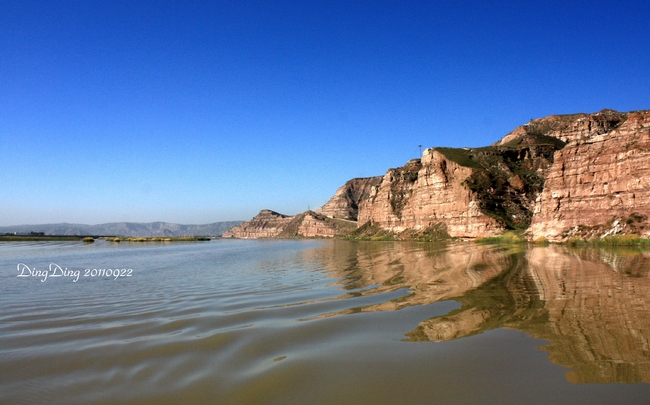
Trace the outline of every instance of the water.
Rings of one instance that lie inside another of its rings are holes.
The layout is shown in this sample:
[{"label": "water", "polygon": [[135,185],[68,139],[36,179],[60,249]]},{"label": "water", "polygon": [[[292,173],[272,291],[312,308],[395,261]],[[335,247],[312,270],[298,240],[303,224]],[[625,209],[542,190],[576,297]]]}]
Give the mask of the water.
[{"label": "water", "polygon": [[94,244],[43,242],[0,243],[0,404],[552,404],[650,404],[650,253],[631,250],[577,249],[556,246],[503,248],[462,243],[443,245],[416,243],[322,241],[222,241],[200,243],[116,244],[100,241]]}]

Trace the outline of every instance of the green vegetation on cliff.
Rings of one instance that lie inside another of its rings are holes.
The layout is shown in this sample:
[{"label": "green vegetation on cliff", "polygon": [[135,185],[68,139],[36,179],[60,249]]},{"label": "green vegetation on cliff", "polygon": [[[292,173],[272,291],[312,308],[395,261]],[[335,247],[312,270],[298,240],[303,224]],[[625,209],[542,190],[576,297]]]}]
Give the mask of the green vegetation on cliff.
[{"label": "green vegetation on cliff", "polygon": [[379,226],[368,221],[353,231],[344,236],[343,239],[350,240],[395,240],[395,235],[392,233],[379,227]]},{"label": "green vegetation on cliff", "polygon": [[408,229],[400,233],[396,234],[386,230],[368,221],[357,229],[343,236],[343,239],[350,240],[369,240],[376,241],[401,240],[427,242],[435,242],[449,240],[453,238],[448,234],[446,225],[442,222],[421,230]]},{"label": "green vegetation on cliff", "polygon": [[448,159],[462,166],[472,168],[473,172],[465,182],[466,186],[477,195],[480,211],[504,224],[509,230],[524,230],[530,225],[534,200],[542,190],[544,181],[543,171],[551,165],[555,151],[564,147],[565,143],[559,139],[547,135],[535,126],[526,133],[504,144],[478,148],[434,148]]}]

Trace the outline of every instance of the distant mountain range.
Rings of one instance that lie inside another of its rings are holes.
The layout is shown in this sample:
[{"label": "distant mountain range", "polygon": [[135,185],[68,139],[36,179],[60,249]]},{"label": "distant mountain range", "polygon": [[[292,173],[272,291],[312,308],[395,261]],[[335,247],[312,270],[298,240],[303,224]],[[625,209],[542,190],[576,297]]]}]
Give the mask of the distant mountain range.
[{"label": "distant mountain range", "polygon": [[140,223],[128,222],[121,222],[92,225],[62,223],[52,224],[5,226],[0,228],[0,234],[10,233],[25,234],[32,232],[42,232],[46,235],[80,235],[133,236],[183,236],[187,235],[200,236],[220,236],[227,230],[234,226],[241,224],[244,221],[224,221],[201,225],[187,225],[163,222]]}]

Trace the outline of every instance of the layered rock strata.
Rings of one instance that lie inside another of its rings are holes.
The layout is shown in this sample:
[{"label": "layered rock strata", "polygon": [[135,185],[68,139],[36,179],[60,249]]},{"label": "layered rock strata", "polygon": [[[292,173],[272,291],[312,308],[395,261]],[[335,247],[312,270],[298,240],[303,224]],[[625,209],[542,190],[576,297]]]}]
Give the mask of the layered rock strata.
[{"label": "layered rock strata", "polygon": [[[622,113],[611,110],[604,110],[598,113],[551,116],[535,120],[517,128],[495,144],[482,148],[427,148],[420,159],[412,159],[400,168],[389,169],[383,177],[353,179],[337,190],[334,196],[320,209],[293,218],[264,210],[258,217],[226,233],[223,237],[308,237],[349,235],[350,224],[355,221],[362,238],[384,239],[388,238],[428,240],[437,235],[467,238],[494,236],[508,229],[523,231],[533,240],[542,237],[554,241],[564,240],[571,237],[598,237],[627,232],[650,237],[650,224],[646,223],[650,215],[650,111]],[[351,221],[344,224],[330,220]],[[291,220],[293,225],[285,232]]]},{"label": "layered rock strata", "polygon": [[450,236],[473,237],[493,234],[503,231],[504,226],[480,211],[478,202],[471,191],[463,184],[472,173],[472,169],[458,164],[448,159],[441,153],[433,149],[426,149],[421,159],[410,160],[404,167],[389,170],[384,177],[381,184],[373,187],[369,197],[360,204],[358,223],[363,224],[369,221],[392,232],[402,232],[408,229],[423,229],[434,226],[439,223],[445,223]]},{"label": "layered rock strata", "polygon": [[324,205],[315,211],[331,218],[336,218],[357,221],[359,204],[368,198],[373,187],[379,185],[382,180],[382,176],[376,176],[365,178],[357,178],[350,180],[338,189],[332,198]]},{"label": "layered rock strata", "polygon": [[251,220],[232,228],[223,234],[223,238],[255,239],[270,238],[300,238],[331,237],[345,233],[350,232],[356,228],[356,222],[326,217],[313,211],[309,211],[293,216],[288,216],[269,210],[262,210],[258,215]]},{"label": "layered rock strata", "polygon": [[554,162],[546,178],[543,191],[535,206],[530,232],[533,238],[543,237],[557,241],[573,236],[601,236],[606,233],[637,233],[643,236],[650,236],[650,228],[647,224],[647,219],[650,214],[650,110],[618,115],[614,126],[598,115],[582,117],[571,127],[572,131],[565,131],[556,136],[565,136],[570,143],[563,149],[556,152]]},{"label": "layered rock strata", "polygon": [[270,238],[275,237],[283,231],[289,224],[293,218],[270,210],[261,210],[259,214],[252,219],[230,229],[223,234],[222,238],[256,239],[261,238]]}]

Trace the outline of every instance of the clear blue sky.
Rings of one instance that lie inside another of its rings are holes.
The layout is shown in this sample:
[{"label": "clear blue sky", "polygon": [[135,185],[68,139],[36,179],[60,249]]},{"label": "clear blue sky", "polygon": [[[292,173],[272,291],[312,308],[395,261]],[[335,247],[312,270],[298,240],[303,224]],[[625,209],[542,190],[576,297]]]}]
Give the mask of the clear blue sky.
[{"label": "clear blue sky", "polygon": [[531,119],[552,114],[598,111],[606,107],[622,111],[650,109],[650,2],[644,1],[448,1],[208,1],[0,1],[0,225],[70,222],[92,224],[116,221],[202,223],[250,218],[264,207],[291,215],[321,205],[349,178],[382,174],[419,155],[418,146],[484,146]]}]

